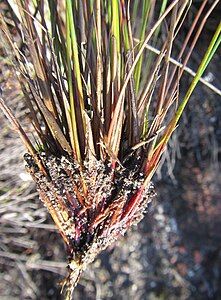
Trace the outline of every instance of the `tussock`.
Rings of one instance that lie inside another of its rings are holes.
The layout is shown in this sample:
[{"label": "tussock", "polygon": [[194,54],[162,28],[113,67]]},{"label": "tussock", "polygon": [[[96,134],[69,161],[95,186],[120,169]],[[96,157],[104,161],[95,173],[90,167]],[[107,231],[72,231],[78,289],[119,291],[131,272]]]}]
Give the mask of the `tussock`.
[{"label": "tussock", "polygon": [[[191,6],[191,1],[175,0],[170,4],[163,0],[161,6],[154,1],[90,1],[21,1],[6,1],[6,14],[0,16],[1,35],[6,46],[6,51],[11,51],[15,67],[25,98],[32,130],[32,136],[26,132],[9,107],[6,100],[0,99],[0,106],[20,136],[28,152],[25,156],[28,171],[36,183],[40,197],[54,220],[67,246],[70,274],[66,280],[67,296],[69,300],[81,273],[97,254],[118,238],[132,225],[140,221],[148,207],[154,194],[151,180],[159,165],[161,157],[189,99],[221,41],[221,23],[217,28],[208,47],[190,86],[183,98],[179,100],[179,85],[191,54],[206,21],[219,1],[215,1],[210,5],[204,0],[178,54],[173,50]],[[15,39],[11,26],[15,29],[20,38]],[[191,41],[194,30],[196,30],[195,38]],[[151,47],[158,50],[154,52],[150,51]],[[177,59],[171,58],[175,52]],[[174,60],[184,62],[174,64]]]}]

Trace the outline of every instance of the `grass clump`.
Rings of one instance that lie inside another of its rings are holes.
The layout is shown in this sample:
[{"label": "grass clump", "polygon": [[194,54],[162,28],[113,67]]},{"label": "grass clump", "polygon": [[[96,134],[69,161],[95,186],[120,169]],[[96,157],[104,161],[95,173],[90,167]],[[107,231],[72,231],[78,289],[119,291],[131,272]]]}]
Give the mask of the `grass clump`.
[{"label": "grass clump", "polygon": [[[203,1],[179,52],[175,46],[183,28],[185,19],[191,7],[191,1],[175,0],[170,3],[145,0],[141,1],[108,0],[74,1],[18,1],[5,1],[5,15],[1,14],[0,25],[2,38],[13,59],[25,98],[25,103],[28,109],[33,136],[29,136],[17,119],[13,115],[5,100],[0,99],[0,106],[19,134],[28,151],[25,157],[28,171],[35,181],[41,199],[48,209],[67,246],[69,275],[65,282],[69,300],[81,273],[97,254],[123,234],[131,225],[140,221],[154,193],[151,181],[170,138],[178,123],[184,109],[221,41],[221,22],[217,27],[193,80],[182,99],[179,99],[179,85],[193,49],[207,20],[219,1],[214,1],[210,6],[207,1]],[[15,42],[14,27],[19,37]],[[172,54],[176,54],[176,59],[172,59]]]}]

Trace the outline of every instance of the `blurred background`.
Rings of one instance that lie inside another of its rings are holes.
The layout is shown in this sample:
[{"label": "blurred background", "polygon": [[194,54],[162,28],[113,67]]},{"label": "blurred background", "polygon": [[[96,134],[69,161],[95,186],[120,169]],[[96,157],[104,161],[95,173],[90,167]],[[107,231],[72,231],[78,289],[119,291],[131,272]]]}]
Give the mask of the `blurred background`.
[{"label": "blurred background", "polygon": [[[133,227],[126,235],[100,255],[84,273],[74,293],[74,299],[78,300],[118,300],[192,299],[221,299],[221,197],[220,193],[221,183],[220,167],[221,127],[221,98],[206,87],[200,82],[171,141],[170,146],[164,156],[163,163],[153,181],[157,195],[145,217],[137,227]],[[64,245],[50,217],[38,198],[34,184],[25,170],[23,159],[24,149],[16,133],[12,131],[9,124],[0,111],[0,300],[21,299],[62,299],[59,284],[66,274],[66,258]],[[4,98],[27,130],[29,130],[29,122],[24,107],[23,98],[11,63],[0,45],[0,84]],[[196,47],[189,66],[195,71],[201,58],[221,15],[221,9],[217,8],[212,15],[204,30],[200,41]],[[220,89],[221,52],[220,48],[203,77]],[[191,80],[188,74],[180,88],[180,94],[189,84]],[[200,1],[194,1],[193,14]]]}]

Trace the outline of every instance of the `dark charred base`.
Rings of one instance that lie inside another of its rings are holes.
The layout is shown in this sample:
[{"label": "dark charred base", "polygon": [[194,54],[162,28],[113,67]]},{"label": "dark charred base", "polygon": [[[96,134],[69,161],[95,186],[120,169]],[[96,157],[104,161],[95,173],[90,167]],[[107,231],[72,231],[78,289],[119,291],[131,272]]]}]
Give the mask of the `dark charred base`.
[{"label": "dark charred base", "polygon": [[52,155],[48,156],[41,152],[38,157],[41,161],[48,175],[47,177],[39,169],[36,163],[36,159],[26,153],[25,158],[27,164],[27,169],[36,183],[39,194],[42,201],[47,208],[58,228],[67,246],[69,261],[68,267],[69,271],[69,275],[65,282],[67,290],[67,299],[70,299],[73,290],[77,283],[82,272],[88,264],[92,262],[99,253],[116,240],[119,236],[123,235],[130,226],[139,222],[143,217],[146,210],[154,195],[154,191],[152,183],[144,186],[144,175],[138,171],[137,163],[132,164],[127,168],[119,167],[112,169],[110,161],[104,162],[95,160],[91,161],[85,161],[81,166],[70,158],[65,156],[57,157]]}]

